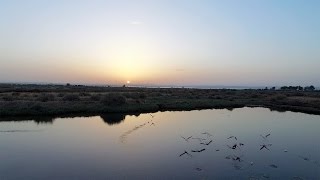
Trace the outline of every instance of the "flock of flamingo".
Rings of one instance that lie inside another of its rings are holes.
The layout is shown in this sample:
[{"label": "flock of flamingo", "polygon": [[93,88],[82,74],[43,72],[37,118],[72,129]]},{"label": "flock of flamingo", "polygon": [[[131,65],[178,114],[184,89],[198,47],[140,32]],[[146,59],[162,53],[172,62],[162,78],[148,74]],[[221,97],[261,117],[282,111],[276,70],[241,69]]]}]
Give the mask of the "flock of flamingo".
[{"label": "flock of flamingo", "polygon": [[[254,166],[254,162],[246,162],[242,157],[241,153],[241,149],[245,144],[239,141],[237,137],[232,135],[226,138],[228,142],[229,144],[226,145],[230,150],[232,150],[233,154],[227,156],[224,158],[233,162],[234,169],[241,170]],[[179,155],[181,158],[185,156],[192,157],[196,154],[194,153],[200,153],[206,151],[206,146],[208,146],[213,143],[213,135],[207,132],[200,133],[206,136],[207,137],[181,136],[181,137],[185,142],[190,143],[190,141],[195,140],[200,141],[199,146],[201,147],[197,149],[185,150],[181,153]],[[262,142],[259,147],[257,147],[258,152],[259,151],[270,151],[272,145],[269,141],[269,137],[271,136],[271,132],[264,135],[260,135]],[[319,162],[310,158],[302,156],[297,156],[300,158],[305,161],[311,162],[313,164],[319,167],[320,167],[320,166]],[[270,176],[266,174],[262,174],[260,178],[258,177],[252,176],[248,179],[258,179],[262,178],[264,179],[268,179],[271,177]],[[269,164],[268,166],[275,169],[279,167],[278,165],[274,164]],[[196,167],[195,170],[198,171],[203,171],[203,169],[199,167]],[[294,176],[293,179],[304,179],[298,176]],[[285,148],[282,152],[286,153],[289,151]],[[215,151],[220,151],[220,149],[215,149]],[[231,142],[233,144],[229,145]],[[243,163],[242,165],[240,164]]]}]

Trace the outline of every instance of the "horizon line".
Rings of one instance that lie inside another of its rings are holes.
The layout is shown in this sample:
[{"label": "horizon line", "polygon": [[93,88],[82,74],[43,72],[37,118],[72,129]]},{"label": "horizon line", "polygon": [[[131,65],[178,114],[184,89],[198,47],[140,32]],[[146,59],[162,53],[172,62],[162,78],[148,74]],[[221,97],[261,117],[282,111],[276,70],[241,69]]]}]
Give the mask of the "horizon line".
[{"label": "horizon line", "polygon": [[[109,87],[107,86],[114,87],[121,87],[124,85],[127,87],[142,87],[155,88],[159,87],[162,88],[209,88],[207,89],[214,88],[229,88],[229,89],[233,88],[237,89],[238,88],[246,88],[257,89],[273,87],[278,88],[284,86],[299,86],[304,87],[306,86],[296,85],[220,85],[208,84],[192,85],[188,84],[184,85],[179,84],[175,85],[169,84],[153,84],[149,83],[143,84],[123,83],[119,84],[115,83],[110,84],[104,83],[66,83],[46,82],[0,82],[0,85],[3,84],[28,85],[65,85],[69,84],[72,86],[94,86]],[[320,86],[313,85],[316,89],[320,89]]]}]

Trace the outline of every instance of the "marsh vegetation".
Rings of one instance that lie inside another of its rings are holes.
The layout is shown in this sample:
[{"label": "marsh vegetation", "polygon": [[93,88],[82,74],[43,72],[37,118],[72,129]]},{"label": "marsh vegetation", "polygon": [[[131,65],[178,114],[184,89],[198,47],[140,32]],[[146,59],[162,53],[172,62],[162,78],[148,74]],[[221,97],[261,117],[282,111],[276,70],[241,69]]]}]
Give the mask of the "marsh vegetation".
[{"label": "marsh vegetation", "polygon": [[0,116],[50,115],[60,115],[74,113],[111,113],[109,112],[120,113],[150,112],[172,110],[190,110],[199,109],[226,108],[230,109],[239,107],[252,106],[260,106],[281,111],[294,111],[315,114],[320,114],[320,91],[312,90],[308,91],[286,88],[277,90],[273,88],[260,90],[252,89],[237,90],[231,89],[202,89],[180,88],[148,88],[126,87],[110,87],[92,86],[70,85],[28,85],[0,84]]}]

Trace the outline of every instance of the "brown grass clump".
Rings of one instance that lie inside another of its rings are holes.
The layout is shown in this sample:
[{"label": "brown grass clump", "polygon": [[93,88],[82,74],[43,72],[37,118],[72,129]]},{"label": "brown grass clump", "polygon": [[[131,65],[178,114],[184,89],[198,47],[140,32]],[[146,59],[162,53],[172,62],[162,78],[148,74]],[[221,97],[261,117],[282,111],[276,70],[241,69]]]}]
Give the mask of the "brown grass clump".
[{"label": "brown grass clump", "polygon": [[103,104],[108,106],[115,105],[122,105],[126,104],[127,100],[126,99],[123,95],[116,93],[111,93],[107,94],[99,101]]},{"label": "brown grass clump", "polygon": [[63,101],[79,101],[80,99],[79,95],[77,94],[68,94],[63,97]]}]

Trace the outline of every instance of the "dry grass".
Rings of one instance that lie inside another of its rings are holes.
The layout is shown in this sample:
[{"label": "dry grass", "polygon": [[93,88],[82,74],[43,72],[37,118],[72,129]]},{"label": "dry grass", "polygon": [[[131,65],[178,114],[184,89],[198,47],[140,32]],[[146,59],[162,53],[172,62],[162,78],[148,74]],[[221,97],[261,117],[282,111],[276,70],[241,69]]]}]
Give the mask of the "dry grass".
[{"label": "dry grass", "polygon": [[320,91],[309,92],[299,91],[251,90],[206,89],[170,88],[136,88],[79,86],[27,85],[0,85],[0,116],[31,115],[56,115],[70,113],[89,113],[116,112],[143,112],[163,110],[185,110],[215,108],[231,108],[256,105],[282,110],[290,110],[315,114],[320,114]]}]

